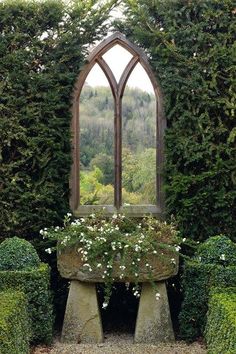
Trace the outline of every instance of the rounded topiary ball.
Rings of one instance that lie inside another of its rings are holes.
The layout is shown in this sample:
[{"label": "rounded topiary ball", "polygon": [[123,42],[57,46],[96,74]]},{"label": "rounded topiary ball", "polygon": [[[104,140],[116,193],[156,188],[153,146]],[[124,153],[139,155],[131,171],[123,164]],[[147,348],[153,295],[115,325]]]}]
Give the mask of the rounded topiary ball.
[{"label": "rounded topiary ball", "polygon": [[216,235],[218,236],[211,237],[199,246],[197,253],[197,256],[201,263],[208,264],[221,264],[226,266],[231,265],[236,265],[236,244],[232,241],[225,235]]},{"label": "rounded topiary ball", "polygon": [[0,245],[0,270],[29,270],[33,268],[37,268],[40,264],[40,260],[38,255],[35,249],[31,244],[31,243],[23,239],[17,237],[13,237],[3,241]]}]

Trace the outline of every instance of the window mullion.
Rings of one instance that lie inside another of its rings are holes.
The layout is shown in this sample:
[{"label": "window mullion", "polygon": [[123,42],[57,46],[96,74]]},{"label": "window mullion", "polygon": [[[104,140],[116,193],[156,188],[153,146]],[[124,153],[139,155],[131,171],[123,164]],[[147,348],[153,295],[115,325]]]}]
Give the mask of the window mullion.
[{"label": "window mullion", "polygon": [[121,100],[120,96],[116,95],[114,99],[115,99],[115,118],[114,122],[115,138],[115,192],[114,199],[116,208],[119,209],[121,205],[122,201],[122,183],[121,179],[122,175],[121,157],[122,147],[122,113]]}]

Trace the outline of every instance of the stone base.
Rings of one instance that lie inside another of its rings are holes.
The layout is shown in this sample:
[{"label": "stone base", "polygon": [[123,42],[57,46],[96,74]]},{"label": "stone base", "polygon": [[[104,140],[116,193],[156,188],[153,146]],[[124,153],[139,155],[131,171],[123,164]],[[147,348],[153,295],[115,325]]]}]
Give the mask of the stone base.
[{"label": "stone base", "polygon": [[[143,283],[138,312],[136,324],[134,342],[137,343],[149,343],[174,342],[174,334],[170,315],[169,306],[165,282],[156,282],[157,289],[154,289],[150,283]],[[156,291],[161,295],[158,301],[156,298]]]},{"label": "stone base", "polygon": [[95,284],[84,283],[77,280],[71,281],[64,320],[61,341],[65,343],[99,343],[103,342],[103,334],[100,314],[98,305],[96,292],[96,288]]},{"label": "stone base", "polygon": [[[66,309],[61,340],[68,343],[99,343],[103,342],[103,332],[98,304],[95,284],[82,282],[74,279],[71,283]],[[174,342],[174,336],[170,314],[165,282],[156,282],[157,290],[149,283],[142,283],[142,288],[135,331],[134,342],[139,343],[153,343],[157,344],[163,342]],[[156,292],[160,293],[160,299],[156,300]]]}]

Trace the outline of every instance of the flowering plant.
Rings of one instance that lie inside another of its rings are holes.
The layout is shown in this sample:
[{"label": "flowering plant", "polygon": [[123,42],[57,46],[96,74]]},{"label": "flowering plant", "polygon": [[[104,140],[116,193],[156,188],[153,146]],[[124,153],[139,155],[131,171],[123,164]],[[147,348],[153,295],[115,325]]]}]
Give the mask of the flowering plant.
[{"label": "flowering plant", "polygon": [[[44,229],[40,231],[43,236],[58,241],[57,246],[58,253],[69,247],[76,247],[76,251],[82,262],[82,267],[85,272],[94,272],[100,270],[102,278],[105,284],[105,296],[103,305],[104,309],[108,304],[111,293],[112,284],[115,280],[114,273],[114,269],[118,263],[119,277],[119,281],[123,281],[127,282],[127,273],[134,281],[133,292],[135,296],[140,297],[140,290],[138,282],[140,270],[141,266],[145,268],[149,280],[155,286],[152,277],[153,268],[148,256],[163,258],[167,257],[167,252],[171,251],[172,256],[180,251],[178,233],[174,224],[159,220],[151,216],[146,216],[139,220],[131,218],[121,214],[114,214],[111,218],[105,217],[101,214],[92,214],[84,218],[73,219],[69,212],[65,217],[63,227],[57,227],[49,229]],[[172,264],[174,269],[176,266],[176,257],[170,258],[168,258],[168,262]],[[156,294],[157,301],[160,298],[158,291]],[[53,249],[47,249],[49,253]]]}]

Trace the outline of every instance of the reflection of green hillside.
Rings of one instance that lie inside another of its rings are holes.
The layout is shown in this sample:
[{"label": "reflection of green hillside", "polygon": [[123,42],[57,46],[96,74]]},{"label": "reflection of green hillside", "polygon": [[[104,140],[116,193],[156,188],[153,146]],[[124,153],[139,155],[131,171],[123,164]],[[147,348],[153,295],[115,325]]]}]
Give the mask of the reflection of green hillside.
[{"label": "reflection of green hillside", "polygon": [[[89,86],[85,85],[82,91],[80,99],[80,146],[81,152],[80,156],[81,166],[81,202],[88,204],[113,204],[114,196],[113,186],[114,182],[114,106],[113,97],[108,87],[99,87],[93,88]],[[154,96],[137,89],[126,88],[123,99],[122,134],[122,143],[123,149],[122,153],[123,173],[123,201],[131,204],[154,203],[155,175],[155,100]]]}]

